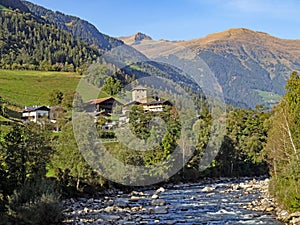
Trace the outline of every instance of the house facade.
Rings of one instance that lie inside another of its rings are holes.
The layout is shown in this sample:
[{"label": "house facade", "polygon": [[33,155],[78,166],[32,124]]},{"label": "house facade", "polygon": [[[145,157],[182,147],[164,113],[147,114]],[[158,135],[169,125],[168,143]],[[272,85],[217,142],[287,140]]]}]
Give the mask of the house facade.
[{"label": "house facade", "polygon": [[164,101],[155,101],[143,104],[143,108],[145,112],[163,112],[166,106],[173,106],[173,105],[170,101],[166,100],[162,100]]},{"label": "house facade", "polygon": [[25,107],[25,108],[22,112],[22,116],[21,118],[23,122],[32,122],[37,123],[39,120],[48,119],[50,118],[50,108],[45,106],[36,106],[32,107]]},{"label": "house facade", "polygon": [[85,106],[86,111],[91,112],[101,112],[103,111],[107,113],[112,113],[114,108],[114,107],[118,106],[122,106],[123,104],[116,100],[115,98],[111,97],[106,97],[108,98],[103,98],[91,100],[90,101],[86,103],[86,108]]}]

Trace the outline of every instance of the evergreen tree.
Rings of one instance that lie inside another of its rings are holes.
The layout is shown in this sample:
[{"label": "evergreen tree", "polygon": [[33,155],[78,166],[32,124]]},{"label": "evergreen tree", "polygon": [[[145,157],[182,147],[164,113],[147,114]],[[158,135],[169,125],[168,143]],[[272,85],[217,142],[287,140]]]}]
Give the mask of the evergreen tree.
[{"label": "evergreen tree", "polygon": [[46,131],[42,130],[40,126],[35,124],[27,124],[26,126],[14,125],[11,130],[0,139],[0,188],[1,192],[0,197],[0,208],[2,200],[6,204],[9,196],[16,190],[20,189],[25,185],[44,178],[46,174],[46,166],[50,161],[51,155],[54,154],[50,145],[51,141],[49,134]]},{"label": "evergreen tree", "polygon": [[0,64],[0,68],[9,69],[38,69],[47,71],[51,70],[64,71],[80,71],[81,69],[86,67],[86,63],[92,63],[99,55],[98,50],[88,46],[87,44],[81,41],[74,39],[70,33],[60,30],[52,24],[48,24],[37,19],[29,13],[25,14],[21,14],[17,12],[0,11]]}]

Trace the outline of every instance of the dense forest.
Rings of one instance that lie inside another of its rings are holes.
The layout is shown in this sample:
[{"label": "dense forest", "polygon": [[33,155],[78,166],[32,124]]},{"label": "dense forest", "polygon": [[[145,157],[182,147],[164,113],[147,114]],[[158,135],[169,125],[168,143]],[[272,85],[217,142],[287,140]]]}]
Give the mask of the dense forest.
[{"label": "dense forest", "polygon": [[6,69],[20,69],[66,71],[74,71],[86,68],[87,64],[96,59],[99,54],[98,50],[90,47],[85,43],[76,39],[70,34],[40,20],[38,20],[30,14],[26,14],[18,13],[18,11],[0,11],[1,16],[0,21],[0,67]]}]

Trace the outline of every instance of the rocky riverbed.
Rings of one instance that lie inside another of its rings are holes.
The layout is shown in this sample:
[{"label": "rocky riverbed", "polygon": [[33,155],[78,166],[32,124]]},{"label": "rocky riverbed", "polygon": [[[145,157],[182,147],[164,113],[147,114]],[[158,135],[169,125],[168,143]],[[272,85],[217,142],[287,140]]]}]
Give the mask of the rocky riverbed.
[{"label": "rocky riverbed", "polygon": [[264,180],[253,182],[253,181],[249,183],[251,186],[256,187],[253,185],[256,185],[260,193],[260,194],[257,199],[256,199],[250,203],[246,206],[246,209],[263,212],[272,213],[276,218],[276,219],[284,222],[287,224],[300,224],[300,212],[293,213],[289,213],[289,212],[281,208],[276,202],[274,198],[270,197],[269,192],[268,194],[269,179],[264,179]]},{"label": "rocky riverbed", "polygon": [[268,179],[248,179],[236,180],[222,179],[216,180],[212,183],[200,184],[192,184],[170,185],[153,190],[133,191],[130,193],[108,193],[108,195],[98,199],[89,198],[69,199],[64,201],[66,219],[64,224],[68,225],[109,224],[122,224],[126,225],[145,224],[248,224],[285,224],[276,220],[276,216],[281,219],[296,224],[299,222],[299,215],[289,215],[286,211],[280,209],[268,195],[267,191],[268,183]]}]

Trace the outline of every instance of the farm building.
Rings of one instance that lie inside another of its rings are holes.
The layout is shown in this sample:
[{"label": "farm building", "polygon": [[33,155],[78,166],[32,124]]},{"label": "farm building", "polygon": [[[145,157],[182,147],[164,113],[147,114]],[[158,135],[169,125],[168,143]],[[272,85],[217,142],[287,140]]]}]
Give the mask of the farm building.
[{"label": "farm building", "polygon": [[33,107],[25,107],[25,108],[22,112],[22,116],[21,118],[23,122],[33,122],[37,123],[39,120],[48,119],[49,119],[50,113],[50,108],[45,106],[35,106]]}]

